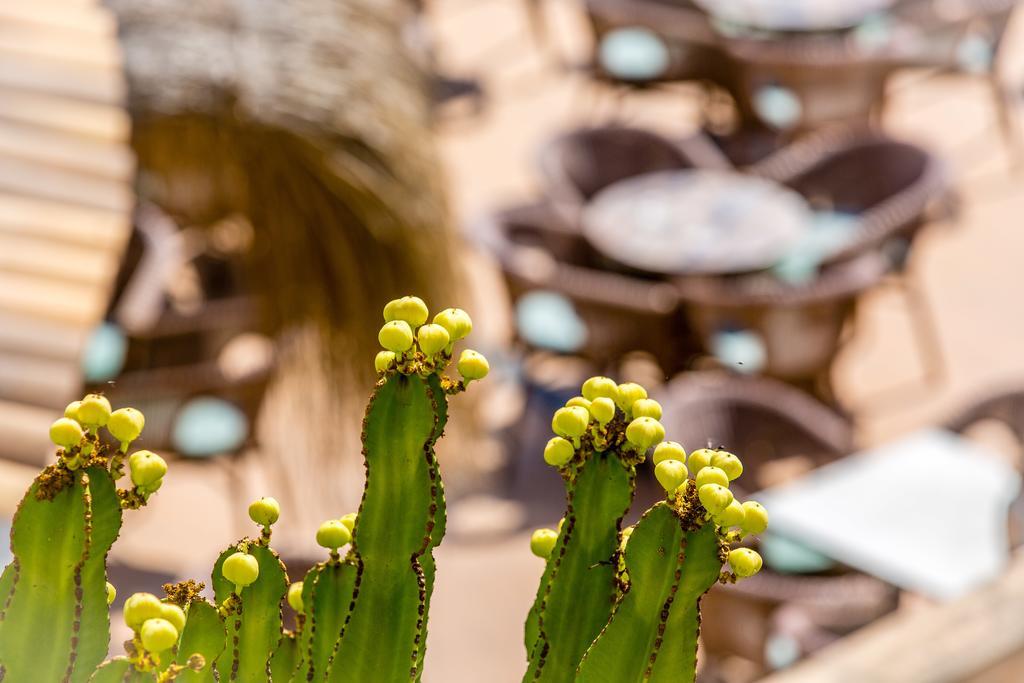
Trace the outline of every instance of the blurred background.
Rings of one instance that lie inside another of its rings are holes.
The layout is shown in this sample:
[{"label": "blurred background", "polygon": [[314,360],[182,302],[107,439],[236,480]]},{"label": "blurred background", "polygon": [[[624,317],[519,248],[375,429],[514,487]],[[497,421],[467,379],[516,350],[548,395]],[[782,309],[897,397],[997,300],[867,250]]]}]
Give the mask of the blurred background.
[{"label": "blurred background", "polygon": [[[664,406],[667,435],[688,448],[724,445],[748,465],[741,485],[769,507],[773,530],[760,542],[767,569],[749,581],[714,588],[705,601],[700,680],[706,683],[1018,682],[1024,674],[1024,503],[1020,489],[1024,432],[1024,268],[1021,108],[1024,87],[1024,33],[1012,0],[218,0],[195,4],[167,0],[0,1],[0,528],[5,528],[25,487],[52,455],[46,429],[68,402],[91,390],[145,411],[148,426],[139,444],[167,455],[173,475],[147,509],[132,514],[111,557],[120,594],[204,574],[225,542],[250,531],[244,505],[261,494],[277,497],[284,510],[275,542],[295,569],[319,556],[312,537],[319,521],[356,510],[363,486],[357,429],[370,387],[380,309],[392,297],[418,293],[434,310],[461,305],[474,319],[473,345],[490,359],[493,374],[460,399],[440,454],[449,494],[449,532],[440,550],[425,680],[517,682],[525,667],[522,626],[544,564],[527,549],[531,529],[556,524],[564,505],[561,480],[540,458],[551,415],[593,373],[643,383]],[[644,469],[634,510],[646,508],[659,495]]]}]

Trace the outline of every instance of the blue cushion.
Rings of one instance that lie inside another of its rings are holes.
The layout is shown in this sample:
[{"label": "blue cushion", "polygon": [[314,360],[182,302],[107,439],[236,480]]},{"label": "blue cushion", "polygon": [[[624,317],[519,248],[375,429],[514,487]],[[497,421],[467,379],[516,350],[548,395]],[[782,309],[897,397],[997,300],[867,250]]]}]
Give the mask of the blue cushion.
[{"label": "blue cushion", "polygon": [[660,38],[653,32],[645,28],[635,27],[612,30],[601,38],[598,57],[602,68],[610,74],[623,80],[632,81],[650,80],[660,77],[667,71],[671,59],[668,49]]},{"label": "blue cushion", "polygon": [[121,329],[115,324],[108,322],[104,322],[94,329],[87,340],[81,361],[81,366],[84,378],[87,383],[98,383],[112,379],[120,373],[124,365],[127,349],[127,340]]},{"label": "blue cushion", "polygon": [[767,354],[764,341],[758,333],[748,330],[728,330],[716,332],[711,338],[711,350],[713,354],[725,367],[742,374],[755,374],[763,370],[767,359]]},{"label": "blue cushion", "polygon": [[768,85],[757,88],[753,95],[753,106],[758,116],[766,123],[779,130],[785,130],[797,127],[802,117],[802,105],[797,95],[792,91],[781,86],[773,85]]},{"label": "blue cushion", "polygon": [[200,397],[188,401],[178,413],[173,427],[172,440],[175,450],[185,457],[207,457],[236,451],[244,444],[249,433],[249,423],[243,412],[234,404],[219,398],[211,397]]},{"label": "blue cushion", "polygon": [[563,353],[571,353],[580,349],[586,341],[587,337],[586,325],[577,314],[570,300],[558,293],[547,291],[534,291],[523,296],[516,302],[516,322],[519,336],[531,346]]}]

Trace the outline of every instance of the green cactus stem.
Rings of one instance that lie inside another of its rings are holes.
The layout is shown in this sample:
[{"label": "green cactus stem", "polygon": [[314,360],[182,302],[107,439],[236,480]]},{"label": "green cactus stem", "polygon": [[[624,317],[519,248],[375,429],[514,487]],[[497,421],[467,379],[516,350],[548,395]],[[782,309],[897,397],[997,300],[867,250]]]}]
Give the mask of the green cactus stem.
[{"label": "green cactus stem", "polygon": [[214,670],[216,662],[225,649],[226,630],[224,621],[216,607],[204,600],[200,599],[189,602],[186,611],[187,618],[178,647],[175,663],[183,666],[188,665],[194,656],[198,654],[203,658],[203,667],[197,670],[185,669],[180,672],[175,680],[181,683],[215,683],[217,677]]},{"label": "green cactus stem", "polygon": [[[268,546],[246,539],[227,548],[216,561],[212,575],[212,583],[216,600],[224,614],[226,631],[225,648],[215,662],[221,681],[264,681],[270,678],[270,661],[282,636],[283,623],[281,604],[287,591],[288,581],[286,570],[277,553]],[[246,552],[255,557],[259,567],[258,579],[237,592],[236,585],[223,576],[222,567],[228,557],[240,551]]]},{"label": "green cactus stem", "polygon": [[530,645],[530,665],[523,681],[571,681],[577,663],[609,618],[616,591],[614,556],[619,544],[618,533],[620,524],[632,501],[635,485],[634,467],[622,462],[613,452],[594,453],[573,472],[567,486],[568,507],[557,543],[548,561],[535,602],[527,621],[527,640]]},{"label": "green cactus stem", "polygon": [[[649,403],[646,391],[637,384],[617,385],[608,378],[596,377],[585,382],[582,396],[573,398],[553,416],[552,427],[557,435],[545,448],[545,461],[558,468],[567,488],[567,509],[553,550],[548,557],[537,595],[526,622],[526,641],[529,660],[524,682],[566,683],[573,680],[577,663],[607,622],[618,592],[618,556],[620,523],[630,507],[635,491],[635,466],[644,460],[646,450],[665,435],[660,423],[648,416],[633,418],[633,403]],[[644,426],[642,443],[635,443],[637,426]]]},{"label": "green cactus stem", "polygon": [[419,674],[420,651],[425,645],[427,597],[431,586],[422,559],[432,551],[438,509],[440,477],[433,450],[438,421],[438,405],[446,401],[445,394],[436,390],[437,385],[417,375],[393,374],[377,387],[368,407],[363,430],[366,483],[353,541],[357,575],[351,611],[343,628],[334,659],[340,664],[331,668],[329,682],[377,680],[385,682],[415,680]]},{"label": "green cactus stem", "polygon": [[350,608],[356,583],[358,569],[355,563],[349,560],[332,560],[315,565],[307,574],[303,582],[303,602],[306,612],[302,635],[302,670],[297,673],[296,681],[312,680],[317,681],[324,680],[328,672],[338,637]]},{"label": "green cactus stem", "polygon": [[619,601],[608,624],[591,646],[580,664],[577,680],[581,683],[603,683],[656,680],[683,683],[694,680],[699,623],[699,604],[701,596],[719,579],[722,563],[719,538],[713,522],[695,525],[662,501],[647,511],[630,536],[625,552],[625,561],[629,575],[629,589]]}]

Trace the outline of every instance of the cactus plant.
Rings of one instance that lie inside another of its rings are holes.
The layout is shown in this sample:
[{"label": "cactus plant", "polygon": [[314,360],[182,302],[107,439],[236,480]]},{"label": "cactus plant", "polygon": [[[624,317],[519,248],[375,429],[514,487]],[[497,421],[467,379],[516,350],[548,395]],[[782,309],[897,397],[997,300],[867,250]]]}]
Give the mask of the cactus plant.
[{"label": "cactus plant", "polygon": [[[547,560],[535,603],[527,618],[526,633],[529,661],[524,681],[574,681],[598,683],[640,680],[683,682],[695,679],[701,598],[715,583],[749,576],[760,570],[760,557],[750,548],[727,549],[745,535],[765,531],[768,516],[757,502],[735,502],[727,485],[742,473],[742,462],[732,453],[703,449],[692,454],[687,469],[685,452],[678,443],[664,440],[660,406],[636,384],[615,385],[609,378],[595,377],[583,384],[582,397],[575,397],[555,413],[552,428],[558,435],[545,448],[545,461],[558,468],[567,488],[567,512],[557,531],[539,529],[531,539],[531,550]],[[647,510],[635,526],[620,531],[621,521],[631,503],[635,487],[635,469],[653,446],[654,474],[668,496]],[[727,558],[733,571],[721,571]]]},{"label": "cactus plant", "polygon": [[[11,534],[14,560],[0,576],[0,681],[207,683],[218,681],[419,682],[422,677],[428,617],[436,570],[433,553],[445,534],[445,493],[434,451],[448,420],[448,398],[489,373],[487,359],[473,350],[462,350],[457,365],[461,380],[444,376],[455,347],[473,328],[467,313],[447,308],[430,321],[425,303],[413,296],[388,303],[379,337],[384,350],[373,360],[379,376],[362,422],[366,480],[359,511],[322,523],[315,536],[328,555],[295,584],[271,543],[281,508],[273,498],[259,498],[248,507],[259,532],[228,545],[215,561],[211,578],[213,603],[202,597],[204,585],[191,580],[164,586],[165,598],[138,592],[123,601],[124,622],[133,631],[123,654],[103,662],[109,643],[109,605],[116,600],[116,589],[106,581],[106,555],[119,533],[123,510],[144,506],[162,485],[168,464],[153,452],[128,450],[144,429],[144,416],[130,407],[113,411],[104,397],[93,394],[71,404],[50,429],[58,459],[36,478],[16,512]],[[693,681],[695,674],[701,598],[716,581],[734,581],[757,573],[762,561],[754,550],[730,546],[767,528],[767,513],[758,503],[735,501],[728,485],[742,473],[742,461],[726,451],[703,449],[687,456],[679,444],[664,441],[660,407],[641,386],[596,377],[552,417],[554,436],[544,450],[544,460],[558,469],[566,485],[567,511],[558,528],[535,531],[529,547],[547,562],[526,626],[527,681]],[[635,495],[637,468],[652,448],[656,476],[667,496],[644,513],[635,527],[620,528]],[[294,629],[285,628],[285,602],[295,613]],[[131,483],[119,489],[116,484],[128,473]]]}]

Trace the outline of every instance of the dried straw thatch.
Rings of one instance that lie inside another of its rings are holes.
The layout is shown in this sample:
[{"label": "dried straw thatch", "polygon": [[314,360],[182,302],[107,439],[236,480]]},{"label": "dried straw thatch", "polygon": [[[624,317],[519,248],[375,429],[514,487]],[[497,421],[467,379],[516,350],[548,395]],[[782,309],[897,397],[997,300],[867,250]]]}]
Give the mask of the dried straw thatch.
[{"label": "dried straw thatch", "polygon": [[[368,383],[381,307],[388,298],[411,292],[421,293],[431,303],[447,305],[456,299],[450,229],[430,130],[426,81],[403,45],[402,32],[412,12],[408,0],[107,0],[118,16],[129,80],[134,144],[140,164],[140,192],[186,225],[207,225],[228,215],[244,215],[253,226],[252,284],[263,293],[272,330],[313,329],[333,358],[320,366],[317,350],[296,353],[307,379],[329,368],[329,391],[303,391],[295,412],[309,416],[313,402],[329,430],[339,428],[329,406],[308,397],[330,395],[343,402],[343,414],[357,416]],[[349,440],[345,448],[357,463],[358,448]]]}]

